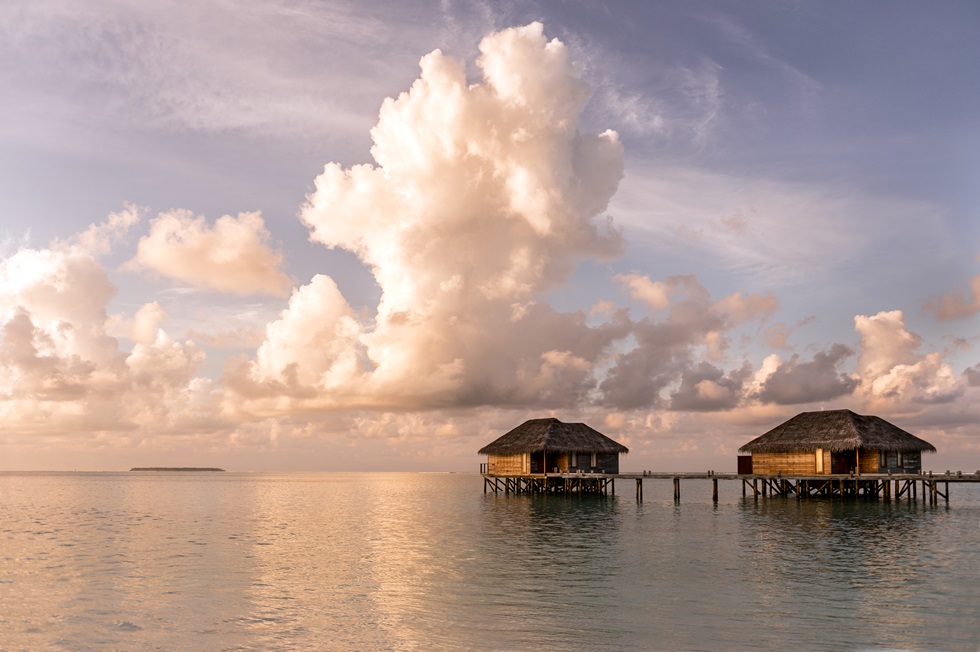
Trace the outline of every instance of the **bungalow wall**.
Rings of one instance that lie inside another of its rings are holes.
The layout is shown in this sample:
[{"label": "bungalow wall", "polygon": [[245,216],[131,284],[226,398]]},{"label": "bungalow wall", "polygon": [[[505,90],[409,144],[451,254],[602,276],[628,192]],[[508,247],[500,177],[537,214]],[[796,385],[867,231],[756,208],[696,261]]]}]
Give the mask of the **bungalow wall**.
[{"label": "bungalow wall", "polygon": [[[592,452],[565,453],[547,452],[546,471],[552,474],[556,469],[563,474],[581,469],[588,472],[593,469],[609,474],[619,474],[619,453],[599,453],[595,455],[595,462],[593,466]],[[541,451],[536,452],[510,455],[489,455],[487,473],[494,475],[515,475],[543,473],[542,463],[544,457]]]},{"label": "bungalow wall", "polygon": [[566,465],[562,470],[563,472],[576,470],[591,471],[594,469],[609,474],[619,474],[619,453],[596,453],[593,461],[593,453],[589,452],[574,452],[568,454],[566,458]]},{"label": "bungalow wall", "polygon": [[[752,453],[751,473],[766,475],[781,473],[788,475],[800,475],[840,473],[850,473],[854,466],[854,450],[844,451],[832,454],[829,450],[819,449],[815,452],[771,453]],[[890,469],[894,472],[918,473],[921,468],[921,454],[917,452],[905,453],[900,456],[896,453],[880,453],[876,450],[860,449],[858,455],[861,474],[870,474],[883,473]]]},{"label": "bungalow wall", "polygon": [[488,473],[499,475],[520,475],[528,472],[525,462],[527,454],[516,454],[512,455],[488,455]]},{"label": "bungalow wall", "polygon": [[[815,452],[795,452],[793,453],[752,453],[752,472],[756,474],[767,475],[779,473],[790,475],[811,475],[817,473],[817,464]],[[829,461],[825,466],[824,474],[829,472]]]},{"label": "bungalow wall", "polygon": [[879,456],[878,451],[873,450],[859,449],[859,458],[860,474],[879,473]]},{"label": "bungalow wall", "polygon": [[[901,453],[894,451],[880,451],[875,454],[877,462],[878,472],[884,473],[890,471],[894,473],[919,473],[921,470],[921,451],[914,451]],[[864,472],[863,456],[862,458],[862,472]]]},{"label": "bungalow wall", "polygon": [[599,453],[596,457],[596,466],[603,472],[609,474],[619,474],[619,453]]}]

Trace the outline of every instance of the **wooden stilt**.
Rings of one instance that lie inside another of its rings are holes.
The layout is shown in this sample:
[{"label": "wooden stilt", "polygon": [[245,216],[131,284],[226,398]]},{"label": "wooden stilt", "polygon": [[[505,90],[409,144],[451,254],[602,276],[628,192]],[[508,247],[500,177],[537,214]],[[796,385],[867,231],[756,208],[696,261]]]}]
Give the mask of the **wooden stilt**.
[{"label": "wooden stilt", "polygon": [[673,478],[674,494],[674,500],[679,503],[680,497],[680,478],[675,477]]},{"label": "wooden stilt", "polygon": [[713,490],[713,502],[716,503],[718,502],[718,482],[717,478],[712,478]]}]

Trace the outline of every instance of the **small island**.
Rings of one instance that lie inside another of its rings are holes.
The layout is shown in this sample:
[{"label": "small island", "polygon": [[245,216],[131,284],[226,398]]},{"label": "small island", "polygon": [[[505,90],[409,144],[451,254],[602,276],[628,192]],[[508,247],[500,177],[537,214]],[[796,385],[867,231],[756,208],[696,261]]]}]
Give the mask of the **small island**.
[{"label": "small island", "polygon": [[183,472],[225,472],[224,469],[213,467],[134,467],[130,469],[131,472],[142,471]]}]

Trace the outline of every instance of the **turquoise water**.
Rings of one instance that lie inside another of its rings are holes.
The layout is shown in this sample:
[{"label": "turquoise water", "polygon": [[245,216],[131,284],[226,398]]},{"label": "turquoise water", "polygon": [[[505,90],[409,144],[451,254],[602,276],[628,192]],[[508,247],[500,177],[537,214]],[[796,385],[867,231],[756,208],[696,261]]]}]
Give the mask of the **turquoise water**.
[{"label": "turquoise water", "polygon": [[645,481],[643,504],[635,502],[633,482],[620,483],[616,498],[483,495],[481,478],[474,474],[99,474],[0,474],[0,649],[294,650],[577,650],[865,649],[979,650],[980,630],[980,490],[970,485],[951,485],[951,506],[922,503],[743,498],[736,482],[720,482],[720,504],[711,504],[710,482],[685,481],[680,504],[674,504],[670,481]]}]

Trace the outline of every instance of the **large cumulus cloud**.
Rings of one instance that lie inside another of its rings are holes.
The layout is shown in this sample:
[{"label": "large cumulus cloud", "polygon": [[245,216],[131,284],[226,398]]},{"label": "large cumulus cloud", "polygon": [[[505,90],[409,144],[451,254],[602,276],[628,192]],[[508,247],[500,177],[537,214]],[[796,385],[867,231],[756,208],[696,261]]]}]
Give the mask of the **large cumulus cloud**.
[{"label": "large cumulus cloud", "polygon": [[352,404],[425,407],[442,405],[568,403],[584,398],[595,384],[594,370],[611,343],[627,334],[630,324],[622,312],[600,325],[590,325],[584,313],[559,313],[543,302],[544,293],[565,281],[582,258],[607,258],[620,252],[621,240],[602,215],[623,174],[622,147],[616,133],[580,134],[579,117],[590,94],[562,42],[545,38],[540,23],[491,34],[480,43],[479,83],[468,81],[465,63],[435,50],[420,60],[421,74],[410,90],[384,102],[372,135],[374,164],[345,167],[327,164],[301,214],[316,242],[354,252],[370,269],[383,294],[373,319],[359,319],[331,280],[321,276],[296,291],[278,321],[268,327],[266,339],[253,359],[231,366],[227,383],[256,410],[292,405],[286,396],[314,405]]}]

